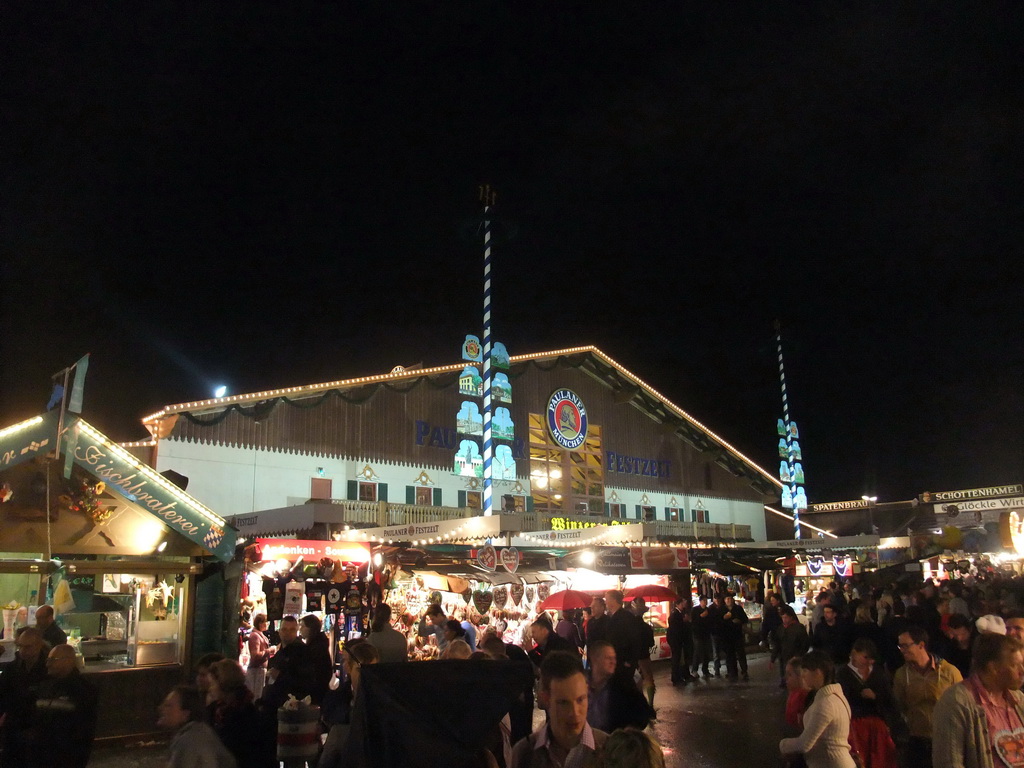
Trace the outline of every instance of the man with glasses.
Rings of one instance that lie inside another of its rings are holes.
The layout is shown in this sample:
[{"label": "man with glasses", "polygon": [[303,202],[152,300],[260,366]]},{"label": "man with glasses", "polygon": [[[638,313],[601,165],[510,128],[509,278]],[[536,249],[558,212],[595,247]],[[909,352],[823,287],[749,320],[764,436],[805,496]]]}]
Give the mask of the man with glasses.
[{"label": "man with glasses", "polygon": [[910,626],[898,636],[898,647],[904,659],[904,665],[895,674],[893,690],[898,709],[906,721],[909,733],[909,741],[904,764],[907,768],[932,768],[932,734],[933,712],[936,704],[946,690],[962,681],[962,674],[952,665],[927,651],[928,634],[922,627]]}]

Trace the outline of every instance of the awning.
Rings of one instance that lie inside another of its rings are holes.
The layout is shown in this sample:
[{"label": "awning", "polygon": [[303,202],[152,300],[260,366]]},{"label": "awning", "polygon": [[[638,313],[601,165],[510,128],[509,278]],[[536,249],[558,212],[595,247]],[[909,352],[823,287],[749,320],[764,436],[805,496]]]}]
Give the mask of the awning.
[{"label": "awning", "polygon": [[745,549],[779,550],[792,551],[819,551],[829,549],[840,549],[874,548],[879,546],[882,539],[877,535],[861,535],[832,538],[809,538],[736,543],[734,547]]},{"label": "awning", "polygon": [[496,537],[502,534],[518,530],[520,526],[520,516],[513,514],[490,515],[395,525],[381,527],[352,529],[345,532],[344,539],[348,541],[378,542],[383,543],[404,542],[420,546],[468,541],[483,540]]},{"label": "awning", "polygon": [[258,511],[231,516],[227,519],[238,531],[240,535],[249,538],[294,533],[311,529],[316,524],[341,524],[345,522],[345,514],[342,505],[308,503],[300,505]]},{"label": "awning", "polygon": [[413,570],[414,577],[422,577],[424,588],[455,593],[460,594],[469,589],[469,581],[452,575],[444,575],[433,571]]}]

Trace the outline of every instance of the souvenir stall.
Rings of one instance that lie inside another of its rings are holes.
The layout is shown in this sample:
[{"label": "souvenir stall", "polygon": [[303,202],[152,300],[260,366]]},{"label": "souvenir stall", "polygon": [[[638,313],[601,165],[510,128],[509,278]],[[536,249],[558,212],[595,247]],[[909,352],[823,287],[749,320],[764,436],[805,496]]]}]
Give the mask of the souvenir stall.
[{"label": "souvenir stall", "polygon": [[[493,625],[505,642],[521,644],[535,615],[535,603],[548,594],[550,578],[534,571],[516,573],[520,561],[518,553],[511,548],[503,548],[500,553],[489,545],[479,549],[468,549],[451,555],[446,563],[422,567],[402,565],[397,554],[385,554],[381,578],[384,600],[392,607],[392,626],[408,636],[413,659],[427,659],[437,656],[434,646],[416,638],[419,619],[431,604],[439,604],[449,617],[464,612],[470,622],[480,631]],[[432,551],[431,555],[436,561],[440,556]]]},{"label": "souvenir stall", "polygon": [[300,617],[311,613],[321,620],[323,631],[331,637],[332,658],[336,641],[364,635],[364,597],[371,579],[371,554],[368,545],[347,542],[267,538],[260,538],[244,549],[245,572],[242,585],[239,624],[240,663],[245,667],[248,662],[246,641],[254,616],[265,613],[270,623],[270,630],[273,635],[284,616]]}]

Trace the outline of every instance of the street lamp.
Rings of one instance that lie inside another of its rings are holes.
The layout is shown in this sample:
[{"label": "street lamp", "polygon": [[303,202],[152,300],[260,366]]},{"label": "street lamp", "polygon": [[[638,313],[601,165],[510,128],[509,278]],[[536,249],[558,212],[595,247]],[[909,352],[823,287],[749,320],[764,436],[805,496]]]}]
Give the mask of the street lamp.
[{"label": "street lamp", "polygon": [[869,533],[875,533],[875,529],[873,513],[878,497],[874,496],[862,495],[861,499],[868,503],[867,504],[869,515],[869,522],[870,526]]}]

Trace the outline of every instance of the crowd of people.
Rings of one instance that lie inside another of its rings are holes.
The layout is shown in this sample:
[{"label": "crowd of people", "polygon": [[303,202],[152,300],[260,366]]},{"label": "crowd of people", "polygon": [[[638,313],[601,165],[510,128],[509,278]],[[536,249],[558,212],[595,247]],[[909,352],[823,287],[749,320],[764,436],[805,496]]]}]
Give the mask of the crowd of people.
[{"label": "crowd of people", "polygon": [[792,734],[780,742],[780,752],[789,764],[823,768],[1006,768],[1024,764],[1024,695],[1019,691],[1024,680],[1024,617],[1016,603],[1016,592],[1002,589],[997,582],[970,584],[960,580],[873,588],[850,581],[842,585],[833,584],[809,601],[806,628],[792,607],[773,595],[766,604],[761,635],[788,691],[785,720]]},{"label": "crowd of people", "polygon": [[[595,599],[585,612],[561,612],[556,621],[544,611],[531,618],[528,643],[506,643],[498,631],[430,605],[419,620],[413,640],[394,626],[390,606],[380,602],[370,619],[367,636],[345,641],[334,664],[328,639],[316,615],[285,616],[270,633],[265,615],[255,615],[247,640],[249,668],[215,653],[198,660],[194,685],[173,687],[159,708],[157,724],[171,732],[169,768],[198,765],[214,768],[277,766],[277,717],[286,701],[307,699],[317,709],[323,746],[318,768],[341,768],[360,705],[361,670],[373,664],[400,664],[419,657],[414,646],[430,646],[442,662],[503,661],[530,671],[520,689],[509,692],[508,708],[487,736],[486,764],[509,768],[532,766],[665,765],[663,756],[648,727],[654,717],[654,680],[649,661],[653,638],[642,601],[629,602],[615,589]],[[983,582],[950,581],[874,588],[848,580],[813,595],[802,617],[778,594],[766,594],[760,638],[787,694],[785,721],[790,730],[778,748],[786,764],[811,768],[1008,768],[1024,764],[1024,621],[1015,593]],[[43,606],[36,626],[18,630],[15,659],[0,670],[0,767],[87,766],[97,717],[96,689],[79,671],[75,654]],[[684,686],[705,678],[747,679],[746,612],[731,594],[675,601],[668,622],[672,685]],[[535,708],[543,710],[543,725],[534,731]]]},{"label": "crowd of people", "polygon": [[75,650],[67,644],[65,635],[55,623],[52,606],[40,606],[36,626],[20,628],[15,638],[15,658],[0,669],[0,768],[36,768],[62,766],[85,768],[90,757],[97,716],[97,694],[94,686],[79,672]]},{"label": "crowd of people", "polygon": [[[654,639],[645,637],[642,600],[628,608],[620,591],[611,591],[595,599],[583,622],[564,612],[556,623],[543,611],[531,621],[529,648],[506,643],[492,627],[480,628],[431,604],[418,622],[416,643],[436,646],[436,658],[445,662],[502,661],[530,668],[529,684],[514,692],[510,707],[488,735],[485,764],[508,768],[551,765],[664,767],[662,751],[646,729],[653,719],[653,673],[644,663]],[[354,723],[359,721],[361,670],[369,665],[405,663],[414,657],[406,636],[392,625],[391,607],[381,602],[371,617],[368,636],[347,640],[340,650],[340,668],[332,669],[326,638],[315,615],[283,618],[273,639],[263,615],[254,616],[248,639],[249,669],[244,672],[237,662],[212,653],[196,664],[196,686],[175,686],[160,706],[158,724],[172,732],[169,768],[189,767],[201,752],[211,768],[275,766],[276,713],[289,697],[310,699],[319,709],[324,744],[317,765],[321,768],[341,768],[348,765],[346,748]],[[544,710],[544,727],[533,730],[535,707]]]}]

